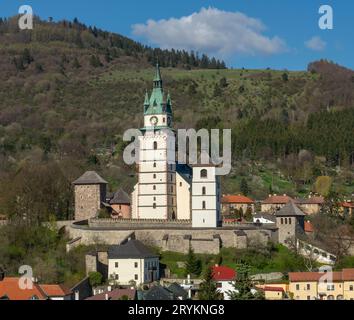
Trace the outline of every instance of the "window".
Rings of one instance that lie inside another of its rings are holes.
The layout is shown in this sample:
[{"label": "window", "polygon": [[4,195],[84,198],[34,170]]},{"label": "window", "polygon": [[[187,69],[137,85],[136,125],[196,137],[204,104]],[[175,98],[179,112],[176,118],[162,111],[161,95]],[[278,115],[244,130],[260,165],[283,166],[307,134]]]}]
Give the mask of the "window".
[{"label": "window", "polygon": [[298,284],[296,284],[296,290],[300,290],[300,285]]},{"label": "window", "polygon": [[281,224],[285,223],[284,222],[282,217],[281,220]]},{"label": "window", "polygon": [[156,179],[156,174],[153,174],[153,179]]},{"label": "window", "polygon": [[134,265],[135,268],[138,268],[138,262],[135,262]]},{"label": "window", "polygon": [[163,118],[163,123],[167,122],[166,121],[166,118],[164,116]]},{"label": "window", "polygon": [[306,290],[310,290],[311,287],[310,284],[307,284],[306,288],[308,289]]},{"label": "window", "polygon": [[202,169],[204,170],[201,170],[200,175],[201,178],[207,178],[208,174],[206,169]]},{"label": "window", "polygon": [[202,203],[202,209],[206,209],[206,203],[204,200]]},{"label": "window", "polygon": [[289,219],[289,223],[291,226],[292,222],[292,219],[290,217]]},{"label": "window", "polygon": [[134,276],[135,280],[138,280],[138,274],[135,274],[135,278]]},{"label": "window", "polygon": [[153,144],[154,151],[155,150],[157,150],[158,146],[157,142],[155,141]]},{"label": "window", "polygon": [[156,203],[153,203],[153,209],[156,209]]},{"label": "window", "polygon": [[153,190],[156,190],[156,185],[153,185]]},{"label": "window", "polygon": [[156,197],[153,197],[153,201],[156,201]]},{"label": "window", "polygon": [[173,186],[171,186],[171,191],[173,194]]},{"label": "window", "polygon": [[119,280],[119,274],[115,274],[114,278],[116,279],[114,280]]},{"label": "window", "polygon": [[182,182],[180,182],[180,187],[182,187]]},{"label": "window", "polygon": [[285,224],[289,223],[288,222],[287,218],[283,219],[285,220]]},{"label": "window", "polygon": [[354,289],[353,285],[350,285],[349,290],[352,291],[354,290]]},{"label": "window", "polygon": [[173,175],[171,173],[170,177],[170,181],[173,181]]},{"label": "window", "polygon": [[203,187],[202,190],[202,195],[206,195],[206,187]]},{"label": "window", "polygon": [[155,169],[157,165],[156,162],[154,162],[153,166]]},{"label": "window", "polygon": [[311,300],[311,297],[309,296],[307,296],[307,300]]},{"label": "window", "polygon": [[119,266],[118,262],[115,262],[115,268],[118,268],[118,264]]}]

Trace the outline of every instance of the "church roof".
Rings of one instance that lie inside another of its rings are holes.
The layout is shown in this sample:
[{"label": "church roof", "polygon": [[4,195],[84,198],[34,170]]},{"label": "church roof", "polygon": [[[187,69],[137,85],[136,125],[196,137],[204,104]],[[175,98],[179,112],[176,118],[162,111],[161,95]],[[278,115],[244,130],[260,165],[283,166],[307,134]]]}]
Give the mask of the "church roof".
[{"label": "church roof", "polygon": [[96,184],[107,184],[108,182],[106,181],[99,175],[94,171],[87,171],[79,178],[72,183],[75,185]]},{"label": "church roof", "polygon": [[156,66],[154,81],[153,79],[154,85],[151,95],[149,99],[148,93],[146,93],[144,105],[144,114],[147,115],[161,114],[165,113],[172,114],[172,104],[171,99],[169,94],[166,96],[163,89],[163,83],[160,68],[158,64]]},{"label": "church roof", "polygon": [[122,189],[120,189],[115,193],[114,193],[113,197],[110,201],[110,204],[130,204],[131,202],[129,195]]},{"label": "church roof", "polygon": [[120,259],[141,258],[145,258],[158,257],[158,255],[154,254],[143,244],[140,241],[136,240],[131,240],[125,243],[126,244],[110,246],[108,250],[108,258],[111,259]]},{"label": "church roof", "polygon": [[290,202],[274,214],[277,216],[305,216],[305,214],[292,202]]}]

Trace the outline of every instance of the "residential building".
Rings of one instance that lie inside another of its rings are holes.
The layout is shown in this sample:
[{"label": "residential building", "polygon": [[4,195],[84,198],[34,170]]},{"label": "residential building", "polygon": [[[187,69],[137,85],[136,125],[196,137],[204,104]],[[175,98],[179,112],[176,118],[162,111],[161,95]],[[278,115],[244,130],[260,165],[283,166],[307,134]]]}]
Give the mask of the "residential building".
[{"label": "residential building", "polygon": [[268,198],[261,202],[261,212],[272,213],[280,209],[290,202],[295,200],[285,194],[283,195],[279,195],[273,194],[275,195],[269,195],[269,197]]},{"label": "residential building", "polygon": [[224,300],[229,300],[230,298],[228,294],[229,291],[231,291],[235,290],[233,286],[233,282],[235,281],[236,277],[236,272],[234,269],[224,266],[219,266],[215,265],[212,269],[213,278],[216,283],[218,290],[223,296]]},{"label": "residential building", "polygon": [[108,270],[109,280],[113,283],[121,285],[130,285],[134,284],[138,286],[145,283],[150,283],[159,280],[159,256],[153,253],[144,245],[140,241],[134,240],[130,240],[123,244],[119,245],[110,246],[108,250]]},{"label": "residential building", "polygon": [[168,288],[158,285],[152,286],[148,291],[144,292],[143,291],[142,299],[145,300],[183,300],[187,299],[187,292],[179,285],[175,283],[176,284],[171,284]]},{"label": "residential building", "polygon": [[255,211],[255,202],[251,198],[241,195],[224,195],[222,198],[221,202],[222,206],[222,214],[223,216],[227,216],[235,214],[240,211],[244,214],[248,211],[252,213],[252,215]]},{"label": "residential building", "polygon": [[350,201],[346,201],[341,204],[340,209],[343,215],[348,216],[349,216],[353,215],[354,211],[354,202]]},{"label": "residential building", "polygon": [[322,207],[325,201],[323,197],[321,196],[317,196],[311,195],[307,198],[301,199],[295,199],[295,202],[303,212],[307,215],[312,215],[320,213]]},{"label": "residential building", "polygon": [[295,300],[354,300],[354,269],[344,269],[341,271],[329,272],[293,272],[289,273],[289,291]]},{"label": "residential building", "polygon": [[72,293],[69,289],[62,285],[53,284],[49,285],[32,282],[31,286],[25,282],[26,288],[21,287],[22,283],[22,279],[18,277],[4,277],[0,282],[0,300],[72,300]]},{"label": "residential building", "polygon": [[283,287],[271,286],[265,286],[263,289],[266,301],[267,300],[282,300],[287,296]]},{"label": "residential building", "polygon": [[117,288],[118,289],[108,290],[93,296],[87,298],[84,300],[94,300],[92,301],[99,300],[136,300],[137,298],[137,291],[136,289],[126,288],[123,289]]},{"label": "residential building", "polygon": [[253,215],[253,221],[254,223],[267,224],[274,224],[276,223],[276,219],[275,215],[267,213],[257,213]]}]

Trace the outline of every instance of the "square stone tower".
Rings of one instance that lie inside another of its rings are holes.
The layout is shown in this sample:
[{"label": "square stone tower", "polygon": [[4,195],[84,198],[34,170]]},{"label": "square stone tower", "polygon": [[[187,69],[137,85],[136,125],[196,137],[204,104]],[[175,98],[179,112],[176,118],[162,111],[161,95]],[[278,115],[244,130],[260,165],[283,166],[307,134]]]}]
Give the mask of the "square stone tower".
[{"label": "square stone tower", "polygon": [[275,213],[276,219],[276,224],[278,228],[278,239],[279,243],[286,245],[289,240],[294,240],[298,238],[298,236],[304,233],[304,219],[305,215],[291,200],[288,204]]},{"label": "square stone tower", "polygon": [[75,220],[78,221],[86,220],[95,217],[100,209],[102,208],[102,204],[106,199],[106,192],[107,182],[102,178],[94,171],[87,171],[79,178],[73,182],[74,186],[75,200]]}]

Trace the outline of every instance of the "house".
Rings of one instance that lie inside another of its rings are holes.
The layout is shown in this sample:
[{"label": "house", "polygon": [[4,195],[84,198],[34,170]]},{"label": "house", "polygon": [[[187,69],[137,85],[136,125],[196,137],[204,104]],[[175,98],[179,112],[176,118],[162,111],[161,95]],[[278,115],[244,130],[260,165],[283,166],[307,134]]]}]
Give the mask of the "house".
[{"label": "house", "polygon": [[188,299],[188,293],[182,286],[175,282],[175,283],[170,284],[167,289],[174,294],[175,297],[179,300],[184,300]]},{"label": "house", "polygon": [[108,276],[112,283],[123,285],[132,285],[133,283],[137,286],[146,283],[150,283],[160,279],[159,269],[159,256],[153,253],[144,245],[140,241],[134,240],[129,240],[125,244],[110,246],[108,250]]},{"label": "house", "polygon": [[303,212],[307,215],[312,215],[320,213],[322,207],[325,201],[323,197],[321,196],[315,196],[311,195],[307,198],[303,199],[295,199],[295,202]]},{"label": "house", "polygon": [[278,195],[274,194],[276,195],[271,195],[261,203],[261,212],[269,213],[273,213],[283,207],[291,201],[295,200],[285,194],[283,195]]},{"label": "house", "polygon": [[116,193],[114,193],[112,198],[109,202],[110,205],[112,210],[112,218],[116,218],[129,219],[131,218],[131,201],[129,196],[123,189],[119,189]]},{"label": "house", "polygon": [[4,277],[0,282],[0,299],[5,300],[72,300],[72,292],[63,285],[49,285],[43,284],[43,285],[33,282],[31,287],[25,288],[26,289],[21,288],[21,278],[17,277]]},{"label": "house", "polygon": [[257,224],[275,224],[276,222],[276,218],[273,214],[265,213],[255,213],[257,214],[253,215],[253,222]]},{"label": "house", "polygon": [[136,300],[137,298],[137,290],[135,289],[126,288],[124,289],[118,289],[108,290],[101,293],[85,299],[86,300],[94,300],[92,301],[99,300]]},{"label": "house", "polygon": [[263,289],[266,301],[267,300],[283,300],[286,296],[285,291],[283,287],[269,286],[265,286]]},{"label": "house", "polygon": [[236,277],[236,272],[234,269],[224,266],[219,266],[217,265],[212,268],[213,279],[216,283],[216,285],[219,291],[223,296],[225,301],[230,299],[228,293],[228,291],[233,291],[234,289],[232,282],[235,281]]},{"label": "house", "polygon": [[354,202],[350,201],[346,201],[341,204],[340,209],[343,215],[348,216],[349,216],[353,215],[354,211]]},{"label": "house", "polygon": [[143,293],[143,300],[178,300],[178,299],[173,292],[166,288],[159,285],[155,285],[157,286],[152,286],[148,291]]},{"label": "house", "polygon": [[253,214],[255,210],[255,204],[254,200],[253,200],[248,197],[241,195],[224,195],[222,198],[221,202],[222,206],[222,212],[223,216],[228,216],[234,214],[241,211],[242,210],[243,215],[248,211],[249,211]]},{"label": "house", "polygon": [[323,272],[293,272],[289,273],[289,291],[295,300],[354,300],[354,269],[344,269],[341,271],[329,272],[331,271]]},{"label": "house", "polygon": [[310,236],[311,235],[313,234],[314,230],[314,228],[311,222],[309,221],[305,221],[304,224],[304,230],[306,234]]}]

